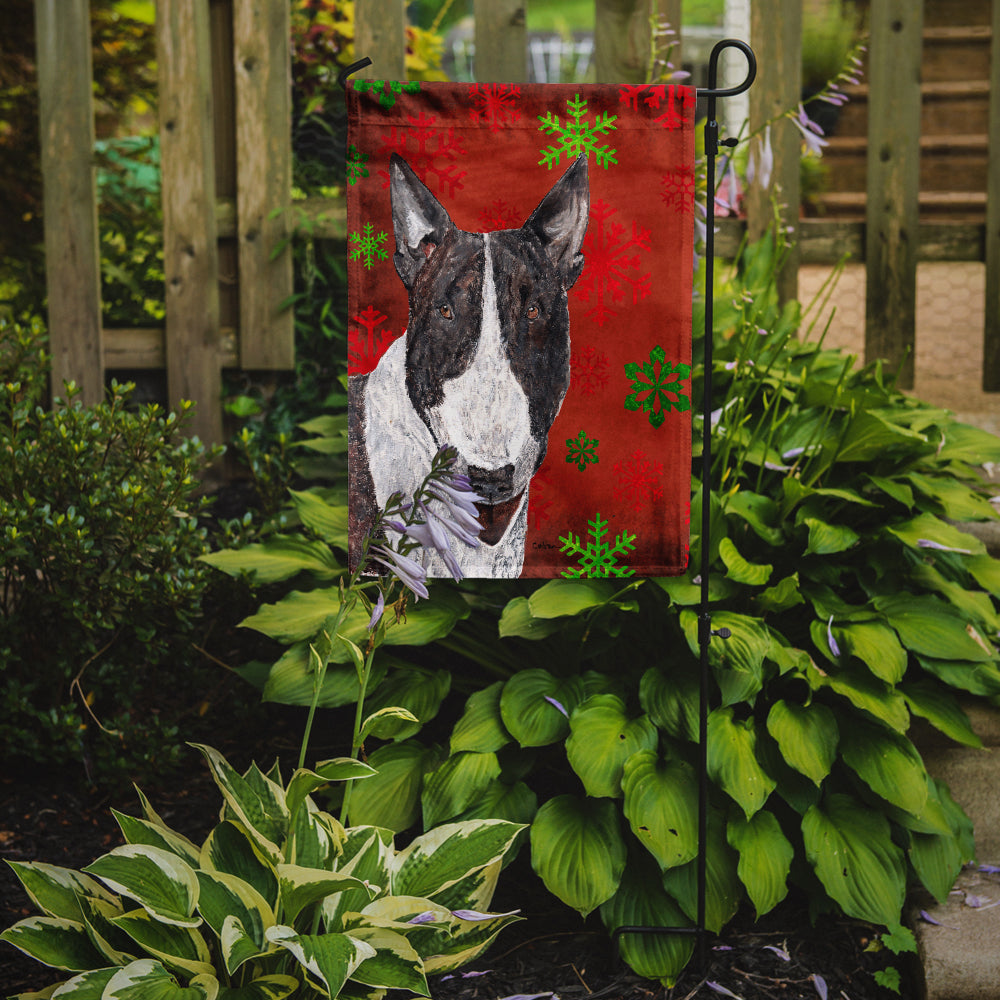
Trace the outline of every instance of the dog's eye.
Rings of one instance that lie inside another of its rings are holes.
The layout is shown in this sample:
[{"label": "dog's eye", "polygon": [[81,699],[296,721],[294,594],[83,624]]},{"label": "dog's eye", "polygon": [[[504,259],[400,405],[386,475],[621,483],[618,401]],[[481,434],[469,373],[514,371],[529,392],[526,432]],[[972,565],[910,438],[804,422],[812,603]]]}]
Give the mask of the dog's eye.
[{"label": "dog's eye", "polygon": [[537,305],[531,304],[527,309],[525,314],[528,320],[532,321],[538,318],[540,314],[540,311]]},{"label": "dog's eye", "polygon": [[450,307],[446,304],[445,304],[438,307],[438,311],[441,316],[449,320],[453,318],[453,313]]}]

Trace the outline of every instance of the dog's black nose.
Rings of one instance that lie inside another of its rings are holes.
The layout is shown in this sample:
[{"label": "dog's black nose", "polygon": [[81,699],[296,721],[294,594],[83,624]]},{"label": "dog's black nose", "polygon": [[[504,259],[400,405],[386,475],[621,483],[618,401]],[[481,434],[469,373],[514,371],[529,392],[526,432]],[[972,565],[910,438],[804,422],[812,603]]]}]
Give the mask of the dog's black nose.
[{"label": "dog's black nose", "polygon": [[513,491],[514,481],[514,467],[512,463],[496,469],[486,469],[469,465],[468,474],[473,490],[484,498],[488,503],[496,503],[510,498]]}]

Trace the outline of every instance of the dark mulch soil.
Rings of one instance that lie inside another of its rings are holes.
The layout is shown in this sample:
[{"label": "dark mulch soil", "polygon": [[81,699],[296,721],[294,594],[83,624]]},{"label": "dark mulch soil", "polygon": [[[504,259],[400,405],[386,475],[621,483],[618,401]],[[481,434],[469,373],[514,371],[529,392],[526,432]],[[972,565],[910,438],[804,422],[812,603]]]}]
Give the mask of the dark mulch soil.
[{"label": "dark mulch soil", "polygon": [[[885,1000],[891,996],[875,984],[872,973],[893,963],[904,973],[902,997],[917,995],[902,963],[883,952],[866,951],[873,934],[863,923],[825,918],[813,928],[801,903],[788,902],[756,926],[750,916],[741,914],[720,938],[706,941],[706,969],[688,969],[673,990],[638,977],[617,960],[595,917],[584,923],[545,892],[522,855],[502,876],[494,907],[500,910],[520,908],[526,919],[503,932],[493,947],[467,970],[450,978],[432,977],[431,986],[435,1000],[495,1000],[516,995],[625,1000],[687,1000],[694,997],[715,998],[731,993],[746,1000],[818,998],[824,986],[831,1000]],[[124,791],[109,797],[59,776],[6,776],[0,779],[0,859],[37,860],[73,868],[81,868],[122,841],[110,807],[139,815],[135,796]],[[154,806],[168,824],[197,840],[206,835],[217,817],[219,796],[202,762],[192,751],[192,767],[149,794]],[[43,987],[61,978],[9,946],[0,943],[0,996]],[[8,866],[0,865],[0,928],[32,914],[32,908]],[[236,764],[247,760],[240,744],[219,740],[220,747]],[[278,718],[276,742],[291,746],[291,727]]]}]

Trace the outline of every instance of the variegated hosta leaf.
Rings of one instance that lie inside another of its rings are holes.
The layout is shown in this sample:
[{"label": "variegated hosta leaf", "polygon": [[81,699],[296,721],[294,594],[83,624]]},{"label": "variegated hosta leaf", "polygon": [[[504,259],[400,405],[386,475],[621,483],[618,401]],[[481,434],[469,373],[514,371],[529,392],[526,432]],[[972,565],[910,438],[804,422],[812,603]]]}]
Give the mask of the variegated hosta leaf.
[{"label": "variegated hosta leaf", "polygon": [[191,980],[187,987],[180,986],[174,976],[157,961],[143,958],[118,971],[109,981],[102,996],[102,1000],[216,1000],[219,993],[219,984],[213,975],[200,975]]},{"label": "variegated hosta leaf", "polygon": [[905,891],[905,866],[901,849],[892,842],[889,824],[883,814],[865,806],[847,794],[831,794],[821,803],[810,808],[803,819],[802,827],[806,856],[826,890],[848,916],[883,925],[892,925],[899,922]]},{"label": "variegated hosta leaf", "polygon": [[372,827],[353,827],[348,830],[337,868],[341,874],[353,876],[366,884],[366,888],[347,889],[324,899],[321,906],[326,930],[344,930],[342,922],[343,914],[362,910],[371,901],[371,892],[385,892],[389,886],[392,849],[391,832]]},{"label": "variegated hosta leaf", "polygon": [[219,994],[217,1000],[284,1000],[292,995],[300,986],[300,980],[288,975],[273,974],[259,977],[251,982],[238,987],[223,987]]},{"label": "variegated hosta leaf", "polygon": [[403,935],[389,929],[369,926],[362,926],[351,930],[351,937],[365,942],[375,949],[375,955],[363,961],[351,975],[351,979],[368,986],[390,989],[404,989],[422,996],[430,996],[421,957]]},{"label": "variegated hosta leaf", "polygon": [[80,896],[89,896],[113,903],[117,900],[96,879],[75,870],[38,862],[8,861],[9,865],[32,901],[45,915],[79,921],[83,916],[79,900]]},{"label": "variegated hosta leaf", "polygon": [[394,894],[412,895],[432,898],[465,877],[500,860],[510,848],[522,826],[501,820],[483,820],[446,824],[419,836],[393,859],[391,890]]},{"label": "variegated hosta leaf", "polygon": [[229,932],[230,941],[239,940],[239,959],[232,965],[230,959],[235,957],[232,947],[225,949],[228,973],[233,974],[238,966],[248,958],[242,938],[249,938],[254,950],[253,955],[266,950],[264,931],[276,922],[273,910],[264,898],[249,884],[234,876],[218,872],[199,871],[197,875],[200,884],[199,911],[221,941],[227,920],[238,920],[239,928],[231,928]]},{"label": "variegated hosta leaf", "polygon": [[727,832],[728,843],[740,853],[737,872],[759,917],[768,912],[788,894],[787,879],[795,850],[783,833],[775,816],[769,811],[761,810],[750,819],[738,816],[729,821]]},{"label": "variegated hosta leaf", "polygon": [[585,695],[582,680],[578,677],[561,679],[541,668],[519,671],[505,683],[500,700],[501,715],[504,726],[523,747],[548,745],[564,738],[569,730],[569,716]]},{"label": "variegated hosta leaf", "polygon": [[224,821],[216,826],[209,835],[202,847],[199,867],[205,871],[217,871],[232,875],[251,885],[273,908],[277,905],[278,891],[277,875],[272,864],[265,856],[242,824],[231,821]]},{"label": "variegated hosta leaf", "polygon": [[289,782],[285,795],[285,801],[289,814],[294,815],[306,798],[318,789],[333,781],[351,780],[371,777],[377,773],[373,767],[353,758],[335,758],[317,764],[313,770],[303,768],[297,769]]},{"label": "variegated hosta leaf", "polygon": [[622,795],[621,787],[623,767],[628,757],[640,750],[654,750],[658,741],[658,730],[647,715],[631,720],[626,714],[624,702],[616,695],[592,695],[572,712],[570,723],[571,734],[566,742],[566,754],[571,767],[580,778],[588,795],[596,797],[618,798]]},{"label": "variegated hosta leaf", "polygon": [[532,825],[530,834],[532,866],[552,893],[585,916],[614,894],[619,885],[626,861],[626,848],[620,829],[616,804],[606,799],[581,799],[568,794],[551,798],[541,806]]},{"label": "variegated hosta leaf", "polygon": [[206,757],[215,781],[229,809],[246,828],[269,860],[276,864],[281,854],[279,846],[286,835],[289,817],[283,789],[253,767],[244,777],[234,770],[219,752],[205,745],[193,744]]},{"label": "variegated hosta leaf", "polygon": [[151,916],[164,923],[185,927],[196,927],[202,921],[195,913],[199,891],[198,880],[192,867],[172,852],[143,844],[126,844],[113,850],[86,867],[85,871],[98,877],[112,890],[138,902]]},{"label": "variegated hosta leaf", "polygon": [[414,740],[382,746],[369,756],[369,762],[378,772],[374,777],[353,787],[350,804],[350,825],[369,825],[387,828],[395,832],[401,832],[414,824],[420,816],[420,795],[425,772],[435,766],[439,759],[437,753]]},{"label": "variegated hosta leaf", "polygon": [[[478,869],[439,892],[435,893],[434,900],[452,911],[465,908],[484,911],[489,909],[496,889],[500,873],[506,859],[506,856],[486,866]],[[519,838],[525,829],[521,829],[515,840]]]},{"label": "variegated hosta leaf", "polygon": [[31,997],[35,998],[50,997],[56,1000],[101,1000],[106,986],[118,971],[120,967],[116,966],[88,971],[73,977],[60,985],[50,993],[51,987],[43,993],[21,994],[11,1000]]},{"label": "variegated hosta leaf", "polygon": [[833,712],[826,706],[818,702],[803,705],[778,699],[772,706],[767,719],[767,728],[770,734],[778,743],[783,758],[792,767],[809,778],[818,786],[830,772],[835,758],[839,737],[839,731]]},{"label": "variegated hosta leaf", "polygon": [[197,866],[199,857],[199,848],[184,836],[162,825],[150,821],[129,816],[113,809],[111,810],[127,842],[131,844],[143,844],[160,848],[176,855],[193,867]]},{"label": "variegated hosta leaf", "polygon": [[907,812],[919,816],[927,802],[928,788],[927,774],[920,755],[907,737],[859,719],[853,719],[849,738],[843,741],[840,752],[848,766],[878,795]]},{"label": "variegated hosta leaf", "polygon": [[103,899],[87,896],[80,899],[85,924],[92,942],[105,958],[105,964],[123,966],[140,957],[139,950],[133,941],[112,922],[124,912],[120,902],[110,903]]},{"label": "variegated hosta leaf", "polygon": [[75,972],[105,966],[105,960],[95,949],[82,923],[64,918],[35,916],[20,921],[0,933],[0,941],[5,941],[42,963],[51,967]]},{"label": "variegated hosta leaf", "polygon": [[499,777],[501,769],[495,753],[461,752],[450,756],[434,771],[426,775],[421,798],[424,826],[429,828],[454,818],[479,798],[493,781]]},{"label": "variegated hosta leaf", "polygon": [[160,922],[149,915],[145,910],[138,909],[114,918],[111,922],[123,931],[148,953],[161,960],[168,967],[182,970],[189,975],[209,974],[213,972],[210,952],[202,935],[194,929]]},{"label": "variegated hosta leaf", "polygon": [[369,899],[374,895],[374,890],[370,890],[361,879],[335,871],[327,871],[280,863],[277,868],[280,887],[282,910],[286,919],[293,921],[305,907],[317,902],[333,894],[349,889],[360,889],[369,893]]},{"label": "variegated hosta leaf", "polygon": [[276,925],[266,932],[269,941],[289,951],[312,980],[319,983],[332,997],[337,996],[347,980],[364,961],[375,956],[375,949],[367,943],[343,933],[333,933],[318,935],[298,935],[290,926]]},{"label": "variegated hosta leaf", "polygon": [[738,722],[733,717],[733,707],[714,709],[708,719],[707,767],[710,778],[733,798],[741,807],[748,818],[761,808],[777,784],[760,766],[756,754],[756,735],[753,718]]},{"label": "variegated hosta leaf", "polygon": [[500,696],[504,685],[502,681],[498,681],[473,694],[468,699],[462,716],[455,725],[451,736],[450,749],[452,754],[462,751],[495,752],[510,742],[511,738],[503,724],[500,708]]},{"label": "variegated hosta leaf", "polygon": [[635,754],[626,761],[623,774],[624,812],[636,837],[657,861],[662,870],[686,863],[698,854],[698,828],[697,811],[698,791],[696,778],[689,764],[675,760],[661,761],[654,751],[646,750]]},{"label": "variegated hosta leaf", "polygon": [[311,799],[307,799],[303,807],[298,809],[294,816],[288,842],[285,846],[286,861],[309,868],[330,869],[336,867],[336,860],[341,850],[345,835],[343,826],[332,816],[317,809]]},{"label": "variegated hosta leaf", "polygon": [[[675,901],[663,889],[655,863],[638,855],[630,859],[616,893],[600,907],[600,914],[607,931],[613,932],[620,927],[648,926],[655,927],[688,927],[692,924]],[[642,976],[657,980],[671,987],[692,956],[695,936],[689,934],[626,934],[619,937],[620,955],[635,972]]]},{"label": "variegated hosta leaf", "polygon": [[[721,814],[712,809],[707,820],[705,926],[714,933],[719,933],[724,925],[732,918],[745,894],[737,873],[737,857],[726,841],[725,822]],[[687,916],[693,921],[697,919],[698,899],[697,859],[684,865],[670,869],[662,874],[663,887],[679,904]]]}]

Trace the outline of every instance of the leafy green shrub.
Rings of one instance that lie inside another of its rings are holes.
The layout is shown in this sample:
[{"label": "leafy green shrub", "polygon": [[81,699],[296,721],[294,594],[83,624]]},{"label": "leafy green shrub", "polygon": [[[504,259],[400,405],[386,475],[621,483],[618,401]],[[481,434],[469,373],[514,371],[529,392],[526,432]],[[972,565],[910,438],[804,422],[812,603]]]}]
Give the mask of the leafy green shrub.
[{"label": "leafy green shrub", "polygon": [[[703,540],[693,519],[692,567],[700,567],[702,544],[710,544],[712,625],[732,632],[710,642],[709,781],[707,927],[718,932],[745,901],[763,915],[796,887],[808,894],[815,912],[833,909],[887,927],[900,941],[908,938],[899,921],[907,884],[918,881],[942,900],[974,849],[969,821],[943,785],[929,777],[908,733],[912,719],[920,716],[962,745],[980,744],[955,695],[999,696],[1000,562],[952,522],[996,517],[980,486],[976,464],[1000,459],[1000,441],[896,390],[878,362],[856,369],[851,358],[796,336],[805,323],[797,302],[779,309],[773,284],[782,251],[766,239],[749,248],[716,290],[711,538]],[[413,610],[395,637],[400,644],[430,642],[420,663],[408,663],[406,649],[369,688],[369,703],[402,706],[424,724],[435,716],[450,687],[472,692],[449,735],[447,753],[417,738],[421,725],[401,724],[368,758],[380,773],[355,789],[351,819],[398,829],[488,816],[530,822],[532,863],[552,893],[583,914],[598,910],[609,929],[636,924],[685,925],[696,920],[697,799],[700,583],[693,568],[685,577],[621,583],[598,579],[449,586]],[[289,645],[278,663],[254,671],[267,699],[303,704],[312,691],[307,648],[335,596],[347,517],[331,496],[293,495],[308,541],[290,531],[230,557],[268,581],[288,580],[291,592],[245,622]],[[689,936],[624,936],[622,953],[638,973],[671,982],[692,953]],[[350,703],[358,684],[346,659],[329,671],[322,694],[329,705]],[[695,452],[700,474],[701,418],[694,418]],[[692,509],[701,511],[702,484],[695,474]],[[703,370],[695,369],[693,398],[703,389]],[[433,669],[436,650],[451,670]]]},{"label": "leafy green shrub", "polygon": [[487,912],[503,859],[522,828],[502,821],[450,824],[413,840],[404,850],[394,847],[391,831],[369,826],[346,828],[314,804],[311,794],[330,782],[369,779],[373,768],[347,757],[296,770],[285,786],[276,767],[264,774],[255,764],[241,776],[216,750],[201,746],[225,803],[220,820],[200,847],[166,825],[140,793],[144,819],[114,813],[127,841],[79,872],[46,864],[13,862],[11,866],[42,915],[25,919],[4,931],[0,938],[55,969],[77,974],[59,988],[60,997],[186,997],[225,1000],[296,997],[379,997],[394,987],[429,997],[426,974],[448,972],[474,959],[517,914]]},{"label": "leafy green shrub", "polygon": [[[105,403],[83,407],[75,387],[67,385],[67,399],[43,410],[45,365],[40,325],[0,324],[0,587],[0,670],[3,674],[0,732],[5,758],[62,763],[82,758],[97,769],[116,769],[151,753],[176,752],[176,731],[153,710],[135,718],[133,701],[144,690],[151,703],[150,677],[165,681],[191,663],[185,640],[196,626],[208,574],[196,558],[207,550],[206,533],[197,520],[205,502],[193,499],[208,454],[202,444],[184,433],[187,404],[179,415],[163,413],[157,406],[129,409],[130,386],[113,385]],[[159,727],[163,732],[144,749]]]}]

